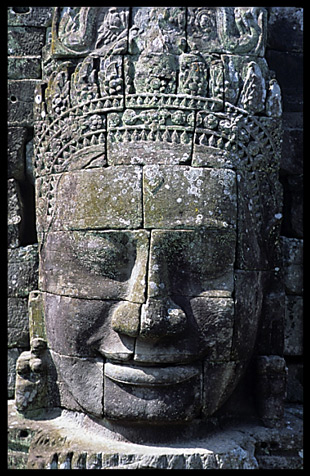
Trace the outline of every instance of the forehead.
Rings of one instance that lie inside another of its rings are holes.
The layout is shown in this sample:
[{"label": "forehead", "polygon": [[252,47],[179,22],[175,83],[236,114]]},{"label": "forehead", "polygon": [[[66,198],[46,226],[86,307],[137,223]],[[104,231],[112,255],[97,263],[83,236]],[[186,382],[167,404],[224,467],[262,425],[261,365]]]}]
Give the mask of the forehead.
[{"label": "forehead", "polygon": [[[44,178],[45,194],[42,190],[43,182],[37,188],[37,222],[39,231],[115,229],[174,229],[203,227],[225,229],[236,228],[237,214],[236,183],[235,171],[228,169],[218,169],[180,165],[165,166],[161,165],[131,166],[120,166],[101,168],[68,172]],[[52,201],[52,212],[48,209]]]}]

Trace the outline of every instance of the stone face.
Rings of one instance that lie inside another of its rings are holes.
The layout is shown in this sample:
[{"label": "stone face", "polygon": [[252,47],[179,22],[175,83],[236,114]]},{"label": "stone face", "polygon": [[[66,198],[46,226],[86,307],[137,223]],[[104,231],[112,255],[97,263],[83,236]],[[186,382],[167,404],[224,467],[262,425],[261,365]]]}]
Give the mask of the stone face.
[{"label": "stone face", "polygon": [[159,230],[152,231],[150,250],[148,296],[156,298],[169,295],[194,296],[229,296],[233,289],[233,266],[235,255],[235,232],[231,230],[210,230],[203,228],[194,230]]},{"label": "stone face", "polygon": [[[256,340],[259,311],[261,309],[262,297],[261,274],[260,272],[252,271],[237,271],[235,274],[235,311],[236,315],[234,331],[234,336],[232,350],[232,354],[235,359],[242,360],[243,356],[251,354]],[[246,334],[247,338],[243,339]]]},{"label": "stone face", "polygon": [[229,397],[227,389],[235,386],[245,366],[244,362],[236,362],[232,361],[228,362],[209,361],[207,359],[204,363],[204,377],[206,382],[204,386],[203,401],[203,411],[204,415],[209,416],[213,414],[225,401]]},{"label": "stone face", "polygon": [[121,336],[112,329],[111,323],[113,310],[120,303],[117,301],[107,301],[80,299],[47,294],[45,298],[45,315],[47,339],[52,349],[62,355],[81,357],[93,357],[99,352],[105,355],[127,360],[133,355],[134,345],[134,341],[132,337]]},{"label": "stone face", "polygon": [[[34,122],[33,155],[33,174],[35,178],[37,227],[40,250],[39,290],[30,295],[31,350],[18,359],[18,407],[31,412],[54,404],[98,418],[103,423],[135,432],[130,423],[164,424],[165,429],[175,422],[205,421],[220,411],[237,386],[251,358],[260,355],[262,364],[257,370],[267,387],[278,369],[268,359],[283,354],[283,293],[277,283],[279,264],[279,235],[282,215],[279,170],[282,107],[280,88],[264,57],[266,42],[267,10],[261,7],[54,7],[50,41],[44,50],[41,81],[32,81],[34,101],[32,116],[23,120]],[[11,122],[16,123],[19,104],[29,100],[14,93],[14,86],[29,87],[29,81],[10,81]],[[49,467],[69,468],[74,456],[66,453],[50,457]],[[279,397],[265,420],[278,424],[283,403]],[[102,454],[94,451],[87,462],[88,469],[102,467]],[[258,405],[264,410],[273,393],[261,391]],[[185,467],[182,454],[169,463],[171,469]],[[242,386],[246,398],[251,399],[252,391]],[[233,465],[230,461],[221,463],[224,468]],[[198,458],[194,465],[205,467]],[[17,65],[16,53],[10,58]],[[45,346],[40,355],[39,343]]]},{"label": "stone face", "polygon": [[263,297],[261,310],[262,315],[260,323],[258,350],[259,354],[264,355],[283,355],[284,345],[284,333],[285,311],[285,294],[283,285],[279,275],[279,268],[274,271],[262,273],[262,278],[263,286],[265,291]]}]

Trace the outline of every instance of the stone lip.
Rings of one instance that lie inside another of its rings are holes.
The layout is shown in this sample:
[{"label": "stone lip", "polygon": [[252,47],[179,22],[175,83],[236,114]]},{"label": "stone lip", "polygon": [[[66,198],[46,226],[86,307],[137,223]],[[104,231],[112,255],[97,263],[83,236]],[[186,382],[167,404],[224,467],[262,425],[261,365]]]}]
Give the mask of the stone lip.
[{"label": "stone lip", "polygon": [[109,362],[105,364],[104,369],[105,376],[114,381],[126,384],[141,386],[151,386],[174,385],[186,381],[199,374],[201,369],[196,365],[181,365],[154,367],[122,365],[111,363]]}]

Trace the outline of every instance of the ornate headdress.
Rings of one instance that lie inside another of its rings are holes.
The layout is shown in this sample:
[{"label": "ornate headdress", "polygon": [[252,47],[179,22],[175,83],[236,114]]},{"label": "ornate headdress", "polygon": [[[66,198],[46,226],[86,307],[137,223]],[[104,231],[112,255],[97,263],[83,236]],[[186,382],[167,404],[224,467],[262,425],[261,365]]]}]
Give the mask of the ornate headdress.
[{"label": "ornate headdress", "polygon": [[132,8],[131,27],[129,23],[129,7],[57,7],[54,14],[51,43],[45,51],[44,70],[50,72],[45,82],[38,86],[35,96],[35,132],[34,165],[36,177],[41,177],[41,195],[48,194],[51,202],[56,174],[79,169],[125,164],[185,164],[196,166],[235,168],[239,174],[248,173],[253,176],[252,208],[259,207],[259,194],[256,189],[260,180],[259,175],[277,173],[279,160],[281,101],[280,89],[263,56],[266,42],[266,9],[258,7],[138,7]]}]

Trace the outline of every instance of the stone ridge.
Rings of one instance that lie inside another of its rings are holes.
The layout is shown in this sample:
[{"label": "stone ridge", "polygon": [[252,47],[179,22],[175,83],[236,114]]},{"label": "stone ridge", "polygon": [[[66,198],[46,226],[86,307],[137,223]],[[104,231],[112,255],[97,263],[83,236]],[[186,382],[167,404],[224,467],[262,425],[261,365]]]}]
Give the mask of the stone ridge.
[{"label": "stone ridge", "polygon": [[[9,469],[302,469],[303,460],[302,451],[302,436],[300,406],[288,406],[285,413],[285,423],[283,428],[279,429],[264,428],[255,422],[248,424],[227,424],[220,430],[215,430],[203,437],[190,437],[186,440],[173,443],[163,443],[158,446],[113,440],[105,434],[98,433],[99,429],[85,427],[89,422],[83,423],[83,417],[76,412],[65,412],[61,415],[54,414],[51,420],[33,420],[21,418],[9,401]],[[93,435],[88,434],[90,428]]]}]

